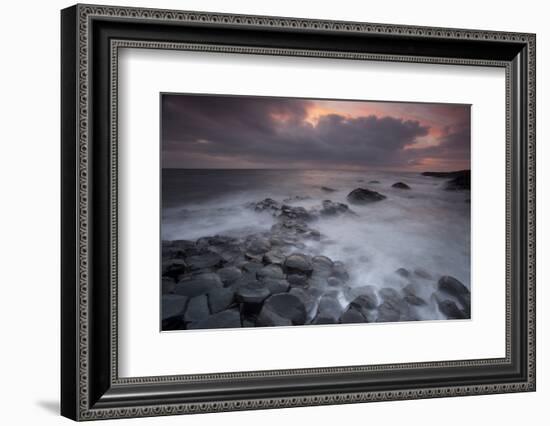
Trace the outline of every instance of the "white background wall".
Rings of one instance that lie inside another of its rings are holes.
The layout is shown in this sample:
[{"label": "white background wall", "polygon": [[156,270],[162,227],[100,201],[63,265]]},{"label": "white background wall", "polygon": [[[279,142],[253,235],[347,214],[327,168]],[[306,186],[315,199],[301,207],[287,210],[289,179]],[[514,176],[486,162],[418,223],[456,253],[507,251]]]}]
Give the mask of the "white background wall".
[{"label": "white background wall", "polygon": [[[0,207],[0,322],[2,339],[0,345],[0,417],[2,424],[69,424],[68,420],[58,416],[59,390],[59,65],[59,10],[72,4],[61,0],[12,2],[2,4],[0,86],[1,119],[0,124],[0,182],[2,203]],[[550,339],[549,290],[545,287],[550,277],[550,238],[548,218],[550,214],[550,168],[545,167],[550,158],[550,150],[547,143],[550,129],[545,118],[550,114],[548,77],[550,73],[550,28],[547,23],[548,11],[544,10],[545,2],[539,0],[509,1],[470,1],[451,2],[417,0],[363,2],[350,0],[324,1],[271,0],[267,1],[237,0],[212,0],[106,1],[102,4],[110,4],[181,9],[437,26],[533,32],[537,33],[538,161],[538,313],[538,391],[534,393],[292,409],[148,419],[119,420],[117,424],[258,425],[299,424],[312,421],[317,426],[344,423],[387,425],[470,425],[489,422],[494,425],[548,424],[550,396],[550,376],[548,343]]]}]

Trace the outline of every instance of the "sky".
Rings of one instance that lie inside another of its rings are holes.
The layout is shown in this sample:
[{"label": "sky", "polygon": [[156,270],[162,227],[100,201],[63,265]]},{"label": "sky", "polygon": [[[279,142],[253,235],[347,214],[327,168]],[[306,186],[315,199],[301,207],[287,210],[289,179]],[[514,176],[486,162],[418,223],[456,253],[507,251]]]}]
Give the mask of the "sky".
[{"label": "sky", "polygon": [[194,168],[223,169],[238,168],[366,170],[443,171],[470,169],[470,105],[396,102],[350,101],[265,97],[177,94],[163,94],[161,100],[162,168]]}]

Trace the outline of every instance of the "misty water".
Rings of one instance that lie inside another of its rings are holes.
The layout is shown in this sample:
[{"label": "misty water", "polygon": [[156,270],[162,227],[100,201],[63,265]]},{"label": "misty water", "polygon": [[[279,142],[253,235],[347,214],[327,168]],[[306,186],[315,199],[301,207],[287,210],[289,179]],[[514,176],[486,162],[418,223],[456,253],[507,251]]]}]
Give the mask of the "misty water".
[{"label": "misty water", "polygon": [[[247,204],[269,198],[294,206],[302,206],[308,209],[320,206],[323,200],[346,203],[357,214],[317,219],[313,227],[322,233],[321,241],[307,240],[306,247],[296,251],[311,255],[324,255],[335,261],[343,261],[350,275],[349,287],[371,285],[379,289],[385,287],[402,288],[413,280],[416,286],[417,295],[428,300],[436,289],[438,278],[445,275],[455,277],[470,289],[470,191],[444,191],[445,179],[424,176],[415,172],[292,170],[200,170],[164,169],[162,173],[162,221],[161,232],[163,240],[196,240],[202,237],[218,235],[240,237],[269,230],[277,221],[270,213],[253,211]],[[371,189],[387,196],[385,200],[364,205],[349,204],[345,196],[358,187]],[[433,303],[420,308],[422,319],[444,319]],[[411,271],[411,277],[406,279],[394,273],[399,267]],[[410,185],[410,190],[392,188],[392,184],[399,181]],[[428,273],[429,279],[421,273],[416,276],[414,270]]]}]

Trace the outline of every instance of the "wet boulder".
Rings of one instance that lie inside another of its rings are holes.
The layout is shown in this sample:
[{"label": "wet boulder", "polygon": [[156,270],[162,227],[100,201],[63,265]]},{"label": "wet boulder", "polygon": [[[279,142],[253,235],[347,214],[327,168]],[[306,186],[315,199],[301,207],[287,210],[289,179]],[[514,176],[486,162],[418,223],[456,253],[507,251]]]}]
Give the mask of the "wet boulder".
[{"label": "wet boulder", "polygon": [[[279,264],[279,265],[283,264],[285,258],[284,254],[280,251],[276,250],[271,250],[266,253],[263,256],[262,260],[264,264]],[[272,246],[273,245],[273,241],[271,241]]]},{"label": "wet boulder", "polygon": [[174,292],[176,283],[174,279],[170,277],[167,277],[163,276],[162,279],[162,294],[169,294]]},{"label": "wet boulder", "polygon": [[441,313],[445,315],[449,319],[466,319],[470,316],[463,310],[459,309],[455,302],[447,299],[436,302],[438,303],[438,307]]},{"label": "wet boulder", "polygon": [[350,305],[361,311],[365,309],[369,310],[376,309],[378,305],[378,299],[374,291],[369,289],[364,292],[364,293],[357,296],[353,299]]},{"label": "wet boulder", "polygon": [[207,298],[208,297],[204,294],[191,298],[188,303],[187,307],[185,311],[184,318],[186,322],[193,322],[202,320],[207,318],[210,314]]},{"label": "wet boulder", "polygon": [[186,263],[188,264],[190,271],[196,271],[215,268],[222,266],[223,260],[219,254],[208,251],[202,254],[195,255],[190,257],[186,258]]},{"label": "wet boulder", "polygon": [[271,246],[269,239],[261,237],[255,237],[250,239],[246,243],[246,253],[254,256],[258,256],[262,258],[264,254],[270,250]]},{"label": "wet boulder", "polygon": [[409,190],[411,189],[410,186],[403,182],[397,182],[393,184],[392,187],[398,189]]},{"label": "wet boulder", "polygon": [[162,319],[165,320],[175,317],[181,316],[185,311],[189,298],[185,296],[169,294],[162,296],[161,309]]},{"label": "wet boulder", "polygon": [[467,287],[454,277],[450,276],[442,276],[438,282],[438,289],[442,292],[446,293],[458,299],[459,302],[464,306],[469,305],[470,299],[470,291]]},{"label": "wet boulder", "polygon": [[415,276],[423,279],[430,280],[433,278],[432,275],[426,269],[422,268],[417,268],[413,270]]},{"label": "wet boulder", "polygon": [[285,271],[289,274],[293,274],[293,273],[305,275],[311,275],[313,268],[310,258],[304,254],[299,253],[295,253],[286,257],[284,264]]},{"label": "wet boulder", "polygon": [[303,207],[296,206],[282,205],[280,213],[279,218],[284,219],[291,219],[304,221],[306,222],[315,219],[314,215]]},{"label": "wet boulder", "polygon": [[235,299],[239,302],[246,305],[261,305],[266,298],[270,296],[270,292],[262,283],[256,282],[250,282],[242,286],[238,287],[235,293]]},{"label": "wet boulder", "polygon": [[307,287],[309,283],[308,282],[308,278],[306,275],[300,274],[290,274],[285,278],[292,287]]},{"label": "wet boulder", "polygon": [[307,315],[306,314],[306,308],[303,302],[295,295],[288,293],[283,293],[279,294],[273,295],[266,300],[258,317],[258,325],[273,325],[269,322],[275,322],[280,319],[287,324],[272,324],[275,325],[288,325],[288,323],[295,325],[301,325],[305,323]]},{"label": "wet boulder", "polygon": [[325,192],[332,193],[332,192],[336,192],[337,190],[330,187],[325,186],[321,186],[321,190]]},{"label": "wet boulder", "polygon": [[331,259],[325,256],[314,256],[311,260],[314,275],[325,276],[330,276],[334,263]]},{"label": "wet boulder", "polygon": [[255,203],[248,204],[248,207],[253,209],[258,212],[267,212],[273,214],[277,213],[281,207],[280,203],[270,198],[267,198],[263,200]]},{"label": "wet boulder", "polygon": [[331,276],[338,278],[345,282],[349,280],[349,275],[347,271],[346,267],[344,263],[340,261],[337,261],[333,263],[333,267],[331,272]]},{"label": "wet boulder", "polygon": [[398,275],[404,278],[408,278],[410,276],[410,272],[405,268],[399,268],[394,272]]},{"label": "wet boulder", "polygon": [[242,277],[242,273],[240,269],[234,266],[227,266],[217,270],[217,273],[220,278],[222,282],[226,287],[230,285]]},{"label": "wet boulder", "polygon": [[208,293],[208,302],[210,311],[214,314],[224,310],[231,306],[234,302],[234,298],[235,294],[234,290],[229,288],[220,288],[212,291]]},{"label": "wet boulder", "polygon": [[267,278],[262,281],[262,282],[264,286],[268,289],[271,294],[275,294],[287,292],[289,290],[290,284],[287,280],[283,279],[277,279]]},{"label": "wet boulder", "polygon": [[256,272],[257,277],[260,281],[266,278],[277,279],[283,279],[286,277],[285,276],[281,267],[281,266],[273,264],[272,264],[265,266]]},{"label": "wet boulder", "polygon": [[223,285],[222,281],[216,273],[204,273],[192,276],[191,276],[177,282],[177,283],[174,289],[174,293],[180,295],[191,297],[202,295],[214,290],[221,289]]},{"label": "wet boulder", "polygon": [[189,270],[189,267],[186,262],[182,259],[167,259],[162,262],[162,275],[168,277],[176,278],[180,275],[183,274]]},{"label": "wet boulder", "polygon": [[339,322],[343,324],[358,323],[365,323],[368,321],[360,311],[353,307],[349,307],[342,315],[339,320]]},{"label": "wet boulder", "polygon": [[330,200],[324,200],[322,203],[322,207],[320,211],[320,215],[327,217],[332,217],[341,215],[346,214],[352,214],[352,212],[346,204],[337,202],[334,202]]},{"label": "wet boulder", "polygon": [[356,204],[368,204],[374,202],[381,201],[387,198],[383,195],[375,191],[370,190],[365,188],[356,188],[347,195],[347,199],[349,203]]}]

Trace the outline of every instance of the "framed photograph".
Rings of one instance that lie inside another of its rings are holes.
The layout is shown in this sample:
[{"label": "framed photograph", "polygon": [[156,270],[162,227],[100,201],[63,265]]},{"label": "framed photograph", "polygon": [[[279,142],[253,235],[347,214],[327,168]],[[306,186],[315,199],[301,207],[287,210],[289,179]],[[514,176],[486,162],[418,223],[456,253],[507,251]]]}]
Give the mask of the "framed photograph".
[{"label": "framed photograph", "polygon": [[535,35],[502,32],[84,5],[62,10],[62,293],[62,415],[75,420],[86,420],[529,391],[535,391]]}]

